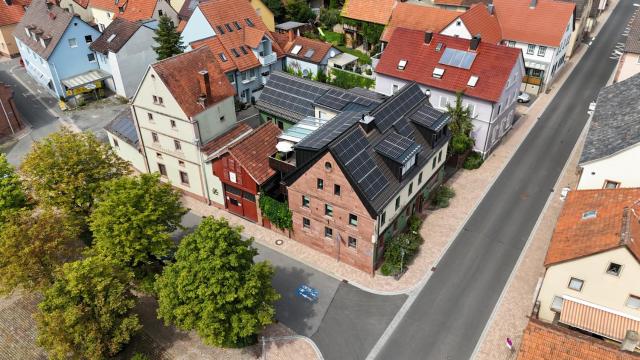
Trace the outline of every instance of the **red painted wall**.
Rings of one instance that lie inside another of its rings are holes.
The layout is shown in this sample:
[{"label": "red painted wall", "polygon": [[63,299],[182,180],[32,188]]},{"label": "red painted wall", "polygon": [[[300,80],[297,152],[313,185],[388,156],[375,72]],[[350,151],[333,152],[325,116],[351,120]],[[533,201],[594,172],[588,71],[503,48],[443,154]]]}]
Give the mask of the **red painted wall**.
[{"label": "red painted wall", "polygon": [[[225,155],[213,162],[213,172],[225,185],[230,186],[236,189],[253,195],[254,199],[257,194],[258,186],[237,160],[228,154]],[[224,194],[225,200],[225,207],[231,212],[248,219],[257,222],[258,218],[258,211],[256,202],[250,200],[243,196],[225,190]],[[235,182],[231,180],[230,173],[236,173]]]}]

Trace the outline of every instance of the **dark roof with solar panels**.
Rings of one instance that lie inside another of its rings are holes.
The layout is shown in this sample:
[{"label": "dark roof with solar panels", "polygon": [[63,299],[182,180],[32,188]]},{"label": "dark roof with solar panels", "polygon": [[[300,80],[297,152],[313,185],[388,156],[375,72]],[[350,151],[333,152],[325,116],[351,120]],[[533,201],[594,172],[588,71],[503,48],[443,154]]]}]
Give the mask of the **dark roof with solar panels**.
[{"label": "dark roof with solar panels", "polygon": [[[326,151],[330,151],[372,217],[376,217],[407,183],[415,177],[417,171],[426,165],[441,147],[442,141],[432,147],[432,134],[443,130],[449,120],[448,115],[431,107],[429,100],[416,83],[410,83],[370,111],[363,110],[342,112],[295,145],[295,150],[313,151],[317,154],[305,164],[298,164],[298,168],[284,180],[290,185],[320,158]],[[415,158],[415,165],[403,176],[396,176],[396,170]],[[449,139],[447,134],[443,139]]]},{"label": "dark roof with solar panels", "polygon": [[256,104],[258,109],[293,122],[297,122],[306,117],[315,115],[315,106],[320,106],[337,112],[346,111],[370,110],[374,108],[384,100],[384,96],[368,90],[357,88],[346,90],[318,82],[294,76],[277,70],[271,74]]}]

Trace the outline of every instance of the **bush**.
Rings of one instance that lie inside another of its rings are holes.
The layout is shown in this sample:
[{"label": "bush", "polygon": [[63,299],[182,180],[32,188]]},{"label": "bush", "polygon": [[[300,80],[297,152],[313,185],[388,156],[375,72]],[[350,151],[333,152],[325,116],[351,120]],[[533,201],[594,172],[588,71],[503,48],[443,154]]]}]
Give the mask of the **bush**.
[{"label": "bush", "polygon": [[334,8],[323,8],[320,12],[319,19],[320,23],[325,27],[329,29],[333,29],[334,25],[338,24],[340,20],[340,9]]},{"label": "bush", "polygon": [[131,358],[131,360],[149,360],[148,356],[145,355],[145,354],[137,352]]},{"label": "bush", "polygon": [[345,89],[350,89],[355,87],[359,87],[367,89],[373,88],[375,85],[375,80],[368,78],[352,73],[341,70],[336,68],[331,68],[331,74],[333,78],[330,83],[338,87]]},{"label": "bush", "polygon": [[259,200],[259,207],[263,217],[267,218],[273,225],[282,230],[287,229],[292,230],[292,214],[286,202],[282,203],[270,197],[265,194],[261,194]]},{"label": "bush", "polygon": [[[385,260],[380,270],[383,275],[388,276],[396,275],[401,273],[406,269],[407,265],[414,257],[423,241],[423,240],[419,233],[408,232],[398,235],[397,237],[389,241],[384,253]],[[413,223],[415,227],[415,219]]]},{"label": "bush", "polygon": [[449,206],[449,200],[455,196],[455,192],[452,188],[443,185],[438,188],[436,194],[432,200],[432,204],[438,208],[445,208]]},{"label": "bush", "polygon": [[408,221],[409,225],[409,230],[412,232],[417,232],[420,230],[422,223],[422,219],[415,215],[412,215],[409,219]]},{"label": "bush", "polygon": [[483,164],[483,160],[481,154],[477,152],[472,152],[466,159],[463,165],[463,168],[469,170],[477,169],[478,168]]}]

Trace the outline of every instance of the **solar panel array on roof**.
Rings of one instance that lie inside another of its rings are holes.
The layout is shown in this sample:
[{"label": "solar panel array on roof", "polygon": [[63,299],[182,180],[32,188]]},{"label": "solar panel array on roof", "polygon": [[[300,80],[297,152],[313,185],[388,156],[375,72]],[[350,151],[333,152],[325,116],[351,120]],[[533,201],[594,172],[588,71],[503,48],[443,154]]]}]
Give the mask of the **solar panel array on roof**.
[{"label": "solar panel array on roof", "polygon": [[388,181],[377,166],[369,151],[369,143],[362,131],[358,128],[354,128],[352,131],[333,146],[334,153],[342,163],[367,199],[372,200],[389,185]]},{"label": "solar panel array on roof", "polygon": [[414,83],[407,86],[390,98],[370,114],[375,117],[375,124],[380,132],[386,132],[392,125],[424,99],[427,96],[422,92],[417,84]]},{"label": "solar panel array on roof", "polygon": [[440,64],[452,66],[465,69],[470,69],[477,54],[473,52],[449,48],[446,48],[443,53],[439,61]]},{"label": "solar panel array on roof", "polygon": [[298,143],[295,147],[301,147],[309,149],[319,150],[326,146],[331,142],[337,138],[360,120],[363,114],[362,112],[354,112],[346,111],[339,114],[315,131]]},{"label": "solar panel array on roof", "polygon": [[283,75],[276,72],[271,75],[260,96],[259,102],[266,103],[306,116],[314,116],[314,111],[313,102],[326,91],[326,86],[312,85],[305,81]]},{"label": "solar panel array on roof", "polygon": [[423,102],[409,117],[412,121],[433,131],[438,131],[442,129],[448,122],[450,118],[448,114],[440,111],[434,108],[426,102]]},{"label": "solar panel array on roof", "polygon": [[414,156],[420,150],[421,146],[410,139],[392,131],[386,134],[374,147],[375,151],[382,155],[387,157],[392,160],[401,164],[404,164],[412,156]]},{"label": "solar panel array on roof", "polygon": [[339,89],[330,89],[316,100],[316,104],[322,106],[337,110],[341,110],[351,103],[355,103],[360,105],[365,108],[368,108],[378,103],[371,99],[362,97],[346,91]]},{"label": "solar panel array on roof", "polygon": [[406,121],[397,121],[393,126],[394,129],[400,134],[408,138],[413,139],[414,139],[414,128]]}]

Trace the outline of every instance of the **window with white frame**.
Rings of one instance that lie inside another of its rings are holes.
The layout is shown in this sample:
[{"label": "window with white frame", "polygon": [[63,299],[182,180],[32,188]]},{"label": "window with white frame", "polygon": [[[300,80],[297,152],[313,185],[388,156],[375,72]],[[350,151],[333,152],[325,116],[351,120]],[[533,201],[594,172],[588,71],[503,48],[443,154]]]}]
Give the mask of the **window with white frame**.
[{"label": "window with white frame", "polygon": [[576,291],[581,291],[582,288],[584,284],[584,281],[580,279],[572,277],[571,278],[567,288],[569,288]]},{"label": "window with white frame", "polygon": [[545,46],[539,46],[538,51],[538,56],[544,57],[546,54],[547,47]]},{"label": "window with white frame", "polygon": [[527,54],[532,55],[534,55],[535,51],[535,47],[537,47],[533,44],[528,44],[527,50]]},{"label": "window with white frame", "polygon": [[622,265],[615,263],[612,262],[608,265],[606,273],[612,275],[616,276],[620,276]]},{"label": "window with white frame", "polygon": [[440,96],[439,103],[439,107],[444,109],[445,108],[450,104],[450,101],[448,97],[446,96]]},{"label": "window with white frame", "polygon": [[562,311],[563,303],[563,298],[559,296],[554,296],[551,303],[550,309],[555,312],[560,312]]},{"label": "window with white frame", "polygon": [[69,38],[68,41],[69,46],[72,48],[78,47],[77,42],[76,38]]},{"label": "window with white frame", "polygon": [[635,309],[640,309],[640,296],[630,295],[629,296],[625,304],[627,307]]}]

